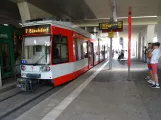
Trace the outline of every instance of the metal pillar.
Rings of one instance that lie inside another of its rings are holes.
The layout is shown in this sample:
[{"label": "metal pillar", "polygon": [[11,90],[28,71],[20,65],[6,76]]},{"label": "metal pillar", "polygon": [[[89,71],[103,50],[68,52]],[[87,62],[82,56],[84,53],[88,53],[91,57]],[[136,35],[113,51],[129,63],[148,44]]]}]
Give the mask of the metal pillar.
[{"label": "metal pillar", "polygon": [[112,58],[113,60],[112,53],[112,36],[110,39],[110,52],[109,65],[109,70],[112,70]]},{"label": "metal pillar", "polygon": [[131,39],[132,25],[132,20],[131,16],[132,12],[131,7],[129,7],[129,11],[128,15],[129,13],[128,18],[128,76],[127,80],[130,81],[131,79],[131,74],[130,70],[131,64]]},{"label": "metal pillar", "polygon": [[87,27],[85,27],[85,31],[87,31]]},{"label": "metal pillar", "polygon": [[2,83],[1,72],[1,65],[0,67],[0,87],[2,87]]},{"label": "metal pillar", "polygon": [[130,81],[131,81],[131,77],[130,66],[128,66],[128,75],[127,80]]}]

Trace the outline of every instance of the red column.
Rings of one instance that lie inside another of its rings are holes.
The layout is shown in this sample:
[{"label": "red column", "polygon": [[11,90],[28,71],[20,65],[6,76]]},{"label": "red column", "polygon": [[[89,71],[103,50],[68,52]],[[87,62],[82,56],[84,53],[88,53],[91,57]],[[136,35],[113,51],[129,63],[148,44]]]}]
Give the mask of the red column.
[{"label": "red column", "polygon": [[128,16],[128,67],[132,66],[131,65],[131,39],[132,27],[131,22],[132,24],[132,17],[131,19],[132,12],[131,7],[129,7]]}]

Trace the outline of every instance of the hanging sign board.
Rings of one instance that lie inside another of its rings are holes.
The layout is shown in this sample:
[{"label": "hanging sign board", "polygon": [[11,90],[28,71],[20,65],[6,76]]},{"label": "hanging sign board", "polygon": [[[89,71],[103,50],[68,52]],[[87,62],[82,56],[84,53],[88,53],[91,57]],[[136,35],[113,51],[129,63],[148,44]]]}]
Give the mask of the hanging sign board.
[{"label": "hanging sign board", "polygon": [[113,38],[114,36],[114,32],[108,32],[108,36],[109,38]]},{"label": "hanging sign board", "polygon": [[122,32],[123,30],[123,21],[119,21],[115,22],[109,22],[103,23],[99,23],[99,30],[102,30],[102,32]]}]

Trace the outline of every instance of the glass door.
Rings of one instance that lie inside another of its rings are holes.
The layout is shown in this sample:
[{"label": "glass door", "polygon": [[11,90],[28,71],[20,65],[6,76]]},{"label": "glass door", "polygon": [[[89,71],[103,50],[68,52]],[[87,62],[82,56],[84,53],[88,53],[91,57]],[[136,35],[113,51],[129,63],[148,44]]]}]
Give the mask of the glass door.
[{"label": "glass door", "polygon": [[12,67],[13,63],[12,65],[13,61],[12,58],[13,54],[11,54],[11,49],[9,48],[12,48],[11,43],[7,42],[3,43],[0,42],[0,62],[2,74],[2,78],[8,77],[12,75]]}]

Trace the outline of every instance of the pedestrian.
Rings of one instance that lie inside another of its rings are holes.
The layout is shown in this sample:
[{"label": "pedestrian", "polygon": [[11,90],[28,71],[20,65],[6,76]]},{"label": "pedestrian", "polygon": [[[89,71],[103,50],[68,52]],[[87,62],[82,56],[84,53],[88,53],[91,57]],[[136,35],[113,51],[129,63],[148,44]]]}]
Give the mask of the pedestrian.
[{"label": "pedestrian", "polygon": [[150,59],[151,59],[150,55],[153,49],[152,48],[152,43],[148,43],[148,48],[146,54],[147,60],[147,64],[149,71],[148,69],[148,73],[147,77],[144,78],[149,81],[146,82],[151,83],[154,77],[153,77],[151,64],[150,63]]},{"label": "pedestrian", "polygon": [[144,53],[144,63],[147,63],[147,54],[146,56],[148,49],[145,45],[144,50],[145,48]]},{"label": "pedestrian", "polygon": [[158,42],[157,42],[153,44],[153,50],[150,55],[151,57],[150,64],[151,62],[152,72],[154,77],[154,81],[151,82],[152,86],[152,88],[160,88],[158,80],[158,77],[157,72],[159,59],[161,55],[161,52],[159,48],[160,47],[160,43]]}]

